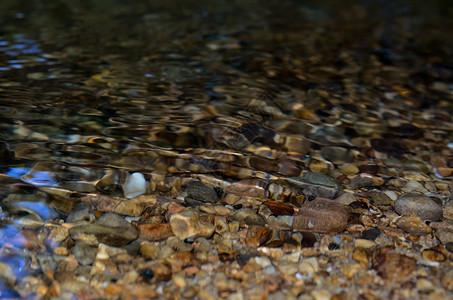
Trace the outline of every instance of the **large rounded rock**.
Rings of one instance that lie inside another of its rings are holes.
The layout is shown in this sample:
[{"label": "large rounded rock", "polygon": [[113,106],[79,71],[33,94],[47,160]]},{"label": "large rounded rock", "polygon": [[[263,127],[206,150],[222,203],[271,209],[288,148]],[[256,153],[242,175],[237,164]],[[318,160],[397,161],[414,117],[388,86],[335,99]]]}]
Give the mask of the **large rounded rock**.
[{"label": "large rounded rock", "polygon": [[436,221],[442,219],[442,209],[441,205],[437,203],[433,200],[425,195],[412,193],[410,194],[406,194],[398,198],[395,204],[395,210],[398,214],[403,215],[409,215],[418,217],[423,220],[427,220]]}]

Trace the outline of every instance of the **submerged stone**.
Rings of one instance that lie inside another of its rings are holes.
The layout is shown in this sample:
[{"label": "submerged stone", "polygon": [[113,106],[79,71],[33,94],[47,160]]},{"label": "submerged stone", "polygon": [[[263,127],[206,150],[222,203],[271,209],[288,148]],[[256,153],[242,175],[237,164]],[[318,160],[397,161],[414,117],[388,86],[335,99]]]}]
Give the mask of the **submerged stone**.
[{"label": "submerged stone", "polygon": [[347,206],[329,199],[318,198],[302,205],[297,213],[294,217],[293,226],[293,230],[298,231],[309,231],[321,233],[337,233],[342,232],[345,230],[348,223],[349,212]]},{"label": "submerged stone", "polygon": [[425,195],[412,193],[413,194],[406,194],[398,198],[395,203],[395,210],[398,214],[403,215],[409,215],[418,217],[423,220],[439,221],[442,217],[442,209],[441,205],[437,203],[433,200]]}]

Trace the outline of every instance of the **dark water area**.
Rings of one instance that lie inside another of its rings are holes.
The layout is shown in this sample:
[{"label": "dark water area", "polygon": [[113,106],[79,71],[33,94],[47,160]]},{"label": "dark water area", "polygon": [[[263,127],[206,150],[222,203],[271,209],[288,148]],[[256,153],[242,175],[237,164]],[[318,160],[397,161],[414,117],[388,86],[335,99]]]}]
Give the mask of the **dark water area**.
[{"label": "dark water area", "polygon": [[[71,250],[75,242],[60,238],[51,229],[66,222],[68,215],[81,208],[80,198],[90,193],[118,197],[128,196],[122,185],[137,171],[146,179],[146,193],[177,198],[184,190],[188,180],[194,177],[222,189],[235,182],[247,179],[284,185],[288,177],[296,177],[308,171],[327,174],[344,184],[350,182],[340,167],[346,163],[366,161],[361,172],[374,163],[383,169],[403,169],[408,158],[435,166],[430,156],[442,156],[446,168],[453,168],[453,37],[453,7],[450,1],[253,1],[0,1],[0,298],[43,296],[33,283],[34,277],[49,276],[41,285],[51,286],[49,271],[56,272],[59,263],[54,256],[65,248]],[[290,201],[295,199],[268,190],[268,198]],[[379,171],[387,181],[403,173]],[[375,163],[381,159],[371,152],[385,153],[384,164]],[[436,169],[424,173],[434,176]]]}]

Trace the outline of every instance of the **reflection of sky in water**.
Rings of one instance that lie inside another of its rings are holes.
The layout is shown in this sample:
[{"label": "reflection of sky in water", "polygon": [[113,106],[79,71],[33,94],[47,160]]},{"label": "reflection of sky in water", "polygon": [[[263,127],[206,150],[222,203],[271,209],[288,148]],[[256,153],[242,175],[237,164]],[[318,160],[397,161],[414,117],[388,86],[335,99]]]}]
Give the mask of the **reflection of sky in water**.
[{"label": "reflection of sky in water", "polygon": [[[26,182],[36,186],[56,186],[57,182],[54,180],[53,173],[45,171],[38,171],[28,172],[31,170],[28,168],[24,168],[20,167],[14,168],[16,167],[8,169],[10,170],[4,174],[16,178],[18,178]],[[22,177],[27,174],[27,178]]]},{"label": "reflection of sky in water", "polygon": [[20,207],[26,208],[34,212],[38,215],[44,220],[48,220],[57,216],[56,212],[45,204],[40,202],[19,202],[16,204],[19,208]]},{"label": "reflection of sky in water", "polygon": [[[27,256],[23,255],[21,249],[27,244],[26,239],[16,227],[12,225],[7,225],[0,229],[0,246],[2,249],[0,252],[0,264],[7,265],[9,268],[2,267],[4,272],[10,272],[13,274],[9,274],[4,278],[22,278],[27,275],[27,262],[28,260]],[[17,292],[7,287],[4,280],[0,280],[0,298],[18,298],[19,296]],[[4,251],[3,248],[4,246],[9,250]]]},{"label": "reflection of sky in water", "polygon": [[[21,55],[39,55],[42,51],[39,44],[36,40],[32,39],[26,38],[21,34],[16,34],[12,37],[15,39],[11,41],[2,40],[0,36],[0,51],[11,57],[17,57]],[[6,62],[10,65],[8,66],[0,66],[0,71],[6,71],[12,69],[19,69],[21,68],[30,61],[27,59],[23,60],[10,60]],[[39,60],[34,59],[31,61],[36,61],[40,62],[45,61],[45,58],[40,57]]]}]

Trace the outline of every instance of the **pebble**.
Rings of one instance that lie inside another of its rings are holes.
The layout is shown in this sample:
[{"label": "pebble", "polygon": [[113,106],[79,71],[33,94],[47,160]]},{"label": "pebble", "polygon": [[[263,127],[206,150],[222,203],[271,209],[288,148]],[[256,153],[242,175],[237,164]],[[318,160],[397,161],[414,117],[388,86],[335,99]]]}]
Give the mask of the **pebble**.
[{"label": "pebble", "polygon": [[448,252],[452,253],[453,251],[453,242],[448,242],[446,243],[445,244],[445,248]]},{"label": "pebble", "polygon": [[426,249],[422,251],[422,258],[429,261],[438,262],[442,262],[446,260],[446,256],[440,251],[436,249]]},{"label": "pebble", "polygon": [[422,183],[413,180],[409,180],[401,189],[401,190],[407,193],[417,192],[425,194],[430,192],[421,184]]},{"label": "pebble", "polygon": [[436,230],[435,234],[437,238],[438,238],[441,243],[445,245],[450,242],[453,242],[453,232],[446,230],[445,230],[439,229],[441,230]]},{"label": "pebble", "polygon": [[75,258],[76,258],[79,264],[84,265],[91,265],[94,261],[96,256],[97,248],[85,242],[81,241],[76,241],[76,243],[73,250]]},{"label": "pebble", "polygon": [[445,207],[443,213],[443,217],[446,219],[453,220],[453,200],[448,200],[450,201],[446,202]]},{"label": "pebble", "polygon": [[309,195],[331,199],[335,199],[344,193],[339,183],[333,178],[327,175],[314,172],[307,172],[301,177],[293,177],[287,178],[288,182],[293,185],[297,187],[302,188],[305,195]]},{"label": "pebble", "polygon": [[453,291],[453,269],[449,269],[442,275],[441,279],[441,283],[443,287],[449,291]]},{"label": "pebble", "polygon": [[90,238],[86,236],[94,235],[99,242],[112,246],[123,246],[138,238],[138,232],[131,224],[118,215],[111,213],[107,213],[99,219],[96,224],[88,224],[76,226],[69,229],[70,236],[75,240],[84,240]]},{"label": "pebble", "polygon": [[262,245],[268,241],[271,236],[271,231],[269,227],[262,227],[254,226],[250,228],[249,228],[247,232],[246,241],[247,245],[251,247],[258,247]]},{"label": "pebble", "polygon": [[135,217],[141,216],[145,209],[156,206],[157,201],[157,197],[153,195],[142,195],[132,198],[134,199],[126,200],[121,202],[115,207],[114,211],[116,214]]},{"label": "pebble", "polygon": [[354,246],[357,248],[363,248],[367,249],[372,248],[377,245],[375,241],[364,239],[356,239],[354,242]]},{"label": "pebble", "polygon": [[332,200],[320,198],[316,198],[316,199],[302,205],[297,213],[294,217],[293,226],[293,230],[298,231],[309,231],[323,233],[342,232],[347,228],[349,214],[347,206]]},{"label": "pebble", "polygon": [[425,235],[431,232],[432,231],[430,226],[426,225],[419,217],[411,216],[402,216],[396,220],[395,225],[399,228],[412,235],[420,236],[421,235]]},{"label": "pebble", "polygon": [[273,214],[277,216],[284,215],[293,215],[294,213],[294,209],[291,205],[280,202],[274,201],[267,201],[263,203],[263,204],[269,208],[272,213]]},{"label": "pebble", "polygon": [[206,203],[214,203],[216,202],[220,199],[214,189],[210,188],[205,185],[200,181],[196,180],[192,180],[187,183],[187,193],[190,198]]},{"label": "pebble", "polygon": [[372,266],[378,273],[382,278],[390,280],[392,282],[399,282],[403,281],[412,275],[413,272],[416,268],[416,260],[408,256],[396,253],[386,253],[379,255],[373,259]]},{"label": "pebble", "polygon": [[146,193],[146,181],[143,175],[144,174],[142,174],[138,172],[134,172],[136,173],[129,174],[125,182],[122,186],[124,196],[127,198],[133,198],[141,195],[145,193]]},{"label": "pebble", "polygon": [[354,260],[360,263],[362,263],[366,265],[368,265],[370,261],[370,259],[365,249],[365,248],[360,247],[356,247],[353,252],[352,257]]},{"label": "pebble", "polygon": [[141,243],[140,247],[140,251],[141,255],[149,259],[158,259],[160,255],[160,250],[161,248],[157,245],[153,243],[146,241],[145,241]]},{"label": "pebble", "polygon": [[265,220],[251,209],[249,208],[242,208],[238,210],[232,216],[233,220],[242,221],[251,226],[264,226],[266,222],[265,221]]},{"label": "pebble", "polygon": [[392,200],[386,193],[378,191],[375,191],[371,192],[371,198],[377,206],[378,205],[390,205],[394,202]]},{"label": "pebble", "polygon": [[439,221],[442,217],[442,207],[432,199],[424,195],[420,194],[405,194],[397,199],[395,203],[395,210],[398,214],[403,215],[411,215],[419,218],[423,220]]},{"label": "pebble", "polygon": [[171,215],[169,221],[172,231],[176,236],[183,240],[190,238],[204,237],[208,238],[211,237],[215,230],[214,220],[209,218],[208,215],[202,215],[198,212],[190,209],[185,210]]},{"label": "pebble", "polygon": [[362,231],[362,237],[367,240],[374,241],[381,233],[382,232],[378,229],[376,228],[373,228],[369,229]]},{"label": "pebble", "polygon": [[142,224],[138,225],[139,237],[150,241],[157,241],[165,239],[173,235],[173,232],[170,225],[171,224],[164,224]]},{"label": "pebble", "polygon": [[343,174],[348,175],[354,175],[358,173],[359,171],[359,167],[358,169],[357,165],[349,163],[346,163],[342,165],[340,169]]}]

